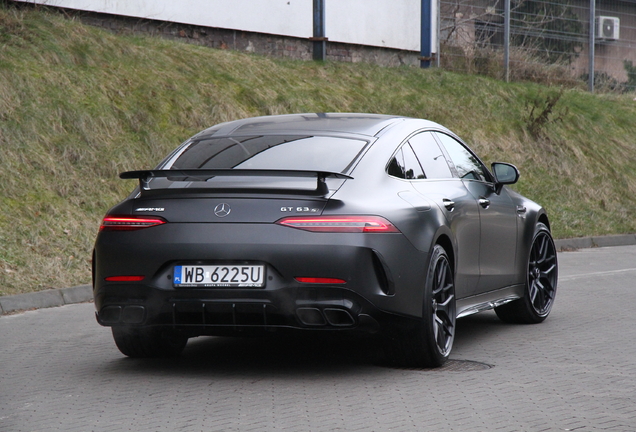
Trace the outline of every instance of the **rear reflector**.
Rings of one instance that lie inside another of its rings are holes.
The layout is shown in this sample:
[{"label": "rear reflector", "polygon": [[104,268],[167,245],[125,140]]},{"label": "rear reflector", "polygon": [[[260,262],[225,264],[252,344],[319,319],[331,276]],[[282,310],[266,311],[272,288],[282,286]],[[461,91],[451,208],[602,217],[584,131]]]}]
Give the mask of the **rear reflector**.
[{"label": "rear reflector", "polygon": [[313,232],[348,233],[397,233],[400,231],[387,220],[378,216],[320,216],[318,217],[290,217],[281,219],[275,223],[281,225]]},{"label": "rear reflector", "polygon": [[104,230],[109,231],[126,231],[137,230],[167,223],[165,219],[158,217],[143,217],[127,216],[123,217],[117,216],[105,216],[100,227],[100,231]]},{"label": "rear reflector", "polygon": [[307,277],[295,277],[295,280],[302,283],[325,284],[345,284],[346,282],[347,281],[341,279],[335,278],[327,278]]},{"label": "rear reflector", "polygon": [[114,282],[132,282],[141,281],[146,277],[144,276],[138,275],[134,275],[132,276],[113,276],[107,277],[106,276],[105,281]]}]

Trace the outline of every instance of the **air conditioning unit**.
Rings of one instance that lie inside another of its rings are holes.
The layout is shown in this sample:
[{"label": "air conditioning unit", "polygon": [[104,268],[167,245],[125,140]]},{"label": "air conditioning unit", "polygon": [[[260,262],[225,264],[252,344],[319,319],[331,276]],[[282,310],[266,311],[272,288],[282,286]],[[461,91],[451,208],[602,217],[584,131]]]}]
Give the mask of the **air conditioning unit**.
[{"label": "air conditioning unit", "polygon": [[620,29],[620,20],[618,17],[602,16],[598,16],[596,19],[596,39],[610,41],[619,39]]}]

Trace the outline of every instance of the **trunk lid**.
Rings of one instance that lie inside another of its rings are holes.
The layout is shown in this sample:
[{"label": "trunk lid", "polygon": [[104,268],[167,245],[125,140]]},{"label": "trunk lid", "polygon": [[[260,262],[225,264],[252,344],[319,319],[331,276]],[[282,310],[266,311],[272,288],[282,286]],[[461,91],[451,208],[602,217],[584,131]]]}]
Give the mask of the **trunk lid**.
[{"label": "trunk lid", "polygon": [[274,198],[256,197],[242,198],[213,196],[215,197],[179,198],[159,198],[131,200],[131,214],[139,216],[160,216],[169,222],[192,223],[272,223],[285,216],[312,215],[320,215],[325,207],[328,200],[316,198],[311,199],[301,198]]}]

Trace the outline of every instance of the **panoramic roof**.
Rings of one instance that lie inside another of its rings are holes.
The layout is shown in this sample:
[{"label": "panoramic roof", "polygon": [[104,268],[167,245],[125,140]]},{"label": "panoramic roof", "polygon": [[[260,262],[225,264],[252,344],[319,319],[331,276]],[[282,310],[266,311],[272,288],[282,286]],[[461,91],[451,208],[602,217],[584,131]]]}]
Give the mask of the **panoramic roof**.
[{"label": "panoramic roof", "polygon": [[401,121],[405,117],[374,114],[332,113],[309,113],[307,114],[296,114],[258,117],[224,123],[209,128],[199,134],[198,138],[214,135],[219,136],[271,133],[305,132],[346,133],[374,136],[385,127],[397,121]]}]

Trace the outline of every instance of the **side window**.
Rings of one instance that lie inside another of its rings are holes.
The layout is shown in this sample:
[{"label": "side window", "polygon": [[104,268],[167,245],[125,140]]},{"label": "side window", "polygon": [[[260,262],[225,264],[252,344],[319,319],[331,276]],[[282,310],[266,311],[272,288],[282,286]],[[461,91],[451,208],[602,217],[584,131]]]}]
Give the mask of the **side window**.
[{"label": "side window", "polygon": [[424,171],[426,178],[431,179],[452,178],[453,176],[446,159],[443,153],[440,149],[431,132],[424,132],[412,137],[409,141]]},{"label": "side window", "polygon": [[465,179],[479,180],[485,182],[490,180],[486,170],[479,160],[459,142],[446,134],[435,132],[436,135],[440,140],[447,151],[457,171],[460,178]]},{"label": "side window", "polygon": [[400,178],[404,179],[405,177],[404,158],[403,157],[402,148],[400,148],[390,162],[387,170],[388,174],[394,177]]},{"label": "side window", "polygon": [[388,174],[395,177],[405,179],[421,179],[425,178],[421,167],[416,156],[408,143],[400,148],[390,162],[387,170]]},{"label": "side window", "polygon": [[417,158],[410,145],[408,144],[403,145],[402,149],[404,157],[406,172],[406,179],[424,179],[425,177],[424,173]]}]

